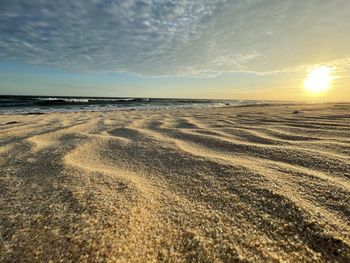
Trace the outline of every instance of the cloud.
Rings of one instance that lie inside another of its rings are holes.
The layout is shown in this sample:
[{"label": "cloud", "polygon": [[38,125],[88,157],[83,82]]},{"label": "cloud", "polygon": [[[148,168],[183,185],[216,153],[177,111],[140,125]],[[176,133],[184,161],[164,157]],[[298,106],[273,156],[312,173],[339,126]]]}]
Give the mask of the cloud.
[{"label": "cloud", "polygon": [[286,68],[344,58],[350,54],[350,21],[350,0],[310,0],[306,1],[284,0],[162,0],[62,0],[58,1],[42,0],[12,0],[0,2],[0,59],[58,67],[76,71],[109,72],[129,72],[146,75],[201,75],[207,72],[248,71],[260,72],[277,71]]}]

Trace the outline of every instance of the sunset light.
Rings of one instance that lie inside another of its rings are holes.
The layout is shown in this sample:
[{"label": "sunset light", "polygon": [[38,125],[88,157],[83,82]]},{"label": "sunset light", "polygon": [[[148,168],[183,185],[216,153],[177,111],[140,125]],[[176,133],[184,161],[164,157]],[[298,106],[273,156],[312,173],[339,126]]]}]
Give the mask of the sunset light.
[{"label": "sunset light", "polygon": [[316,95],[321,93],[329,89],[332,78],[332,70],[330,67],[324,66],[320,66],[322,67],[318,67],[314,68],[310,71],[304,84],[305,88],[310,94],[314,94]]},{"label": "sunset light", "polygon": [[350,5],[349,0],[61,0],[0,0],[0,262],[202,262],[350,262]]}]

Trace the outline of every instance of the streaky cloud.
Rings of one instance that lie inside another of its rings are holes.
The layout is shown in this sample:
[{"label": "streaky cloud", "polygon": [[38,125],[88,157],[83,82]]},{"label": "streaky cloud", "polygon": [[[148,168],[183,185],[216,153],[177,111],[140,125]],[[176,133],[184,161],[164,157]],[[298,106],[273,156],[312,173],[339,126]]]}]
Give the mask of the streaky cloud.
[{"label": "streaky cloud", "polygon": [[345,58],[349,55],[350,31],[349,16],[350,0],[310,0],[306,1],[284,0],[238,0],[234,1],[218,0],[177,1],[173,0],[93,0],[85,1],[13,0],[0,2],[0,59],[40,65],[47,65],[77,71],[110,72],[128,72],[150,76],[177,75],[198,75],[239,71],[267,72]]}]

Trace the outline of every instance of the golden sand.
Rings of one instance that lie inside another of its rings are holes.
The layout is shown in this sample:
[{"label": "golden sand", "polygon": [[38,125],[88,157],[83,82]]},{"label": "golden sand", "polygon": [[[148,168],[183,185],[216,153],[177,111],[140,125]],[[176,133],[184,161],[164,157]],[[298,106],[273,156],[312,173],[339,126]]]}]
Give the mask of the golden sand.
[{"label": "golden sand", "polygon": [[287,105],[191,109],[105,112],[55,113],[40,115],[0,115],[0,262],[49,262],[182,262],[282,261],[293,262],[320,262],[325,261],[350,262],[350,104],[316,104],[312,105]]}]

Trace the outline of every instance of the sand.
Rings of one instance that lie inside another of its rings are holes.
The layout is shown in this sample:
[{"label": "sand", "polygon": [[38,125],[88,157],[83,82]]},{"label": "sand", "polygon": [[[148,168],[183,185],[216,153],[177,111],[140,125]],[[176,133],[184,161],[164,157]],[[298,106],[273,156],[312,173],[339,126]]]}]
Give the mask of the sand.
[{"label": "sand", "polygon": [[56,113],[41,115],[0,115],[0,262],[50,262],[207,262],[272,262],[276,261],[299,262],[350,262],[350,104],[271,105],[201,109],[186,109],[100,112]]}]

